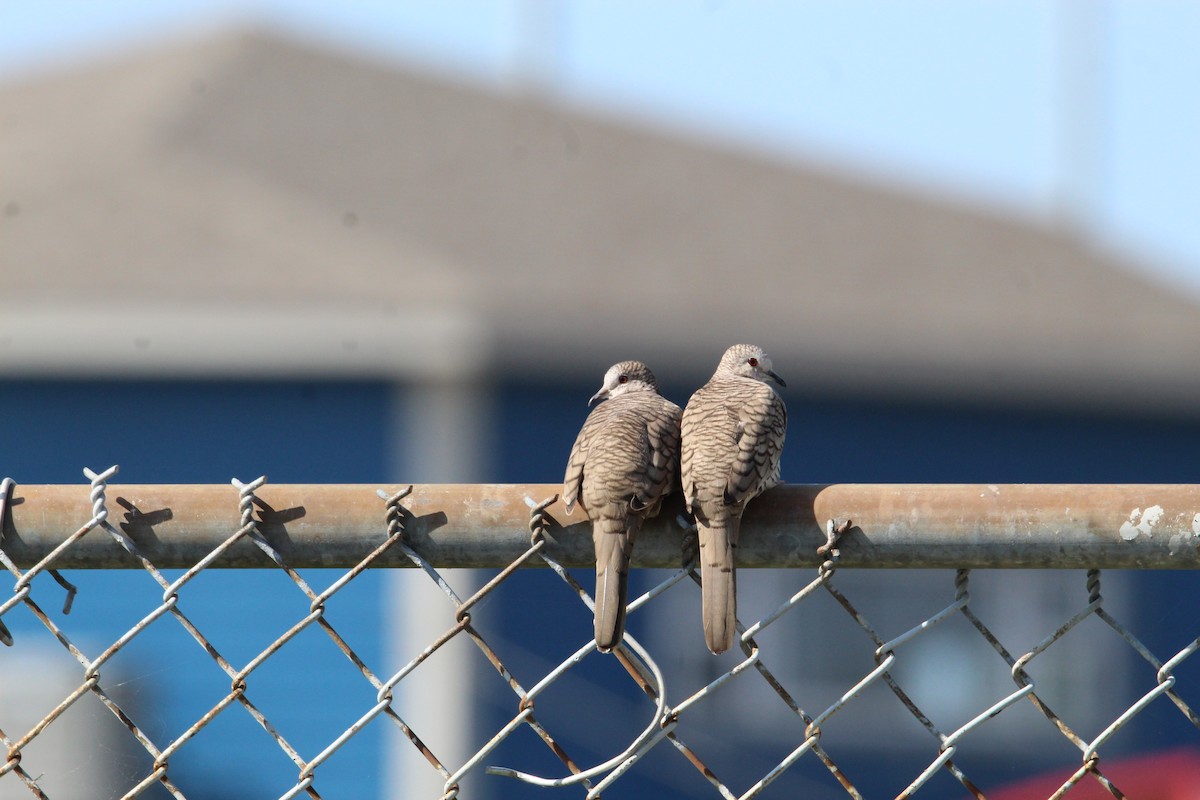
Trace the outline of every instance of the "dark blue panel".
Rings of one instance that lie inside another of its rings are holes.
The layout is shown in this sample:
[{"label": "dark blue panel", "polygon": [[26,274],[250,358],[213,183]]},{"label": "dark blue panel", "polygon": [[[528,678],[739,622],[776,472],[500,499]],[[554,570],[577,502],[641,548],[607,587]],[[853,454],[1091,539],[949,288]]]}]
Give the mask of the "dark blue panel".
[{"label": "dark blue panel", "polygon": [[22,483],[67,483],[83,481],[81,470],[86,465],[98,470],[118,462],[121,466],[120,483],[220,483],[237,476],[245,481],[264,473],[274,482],[368,482],[385,480],[389,388],[382,383],[256,382],[21,382],[0,382],[0,410],[6,421],[0,471]]},{"label": "dark blue panel", "polygon": [[[791,483],[898,482],[1200,483],[1200,419],[1123,415],[806,396],[800,391],[785,390],[790,426],[783,462],[783,478]],[[498,482],[558,482],[562,479],[566,456],[588,411],[585,403],[598,384],[504,386],[499,398],[500,445]],[[1135,575],[1138,610],[1131,624],[1153,652],[1170,655],[1184,647],[1171,610],[1190,608],[1198,589],[1195,573],[1167,572]],[[588,625],[567,605],[544,601],[562,594],[557,577],[540,574],[509,587],[509,635],[518,640],[531,624],[548,631],[558,625]],[[656,761],[652,776],[636,769],[618,783],[620,796],[683,799],[712,791],[680,757],[663,756]],[[1176,745],[1192,726],[1165,699],[1139,720],[1125,740],[1144,750]],[[779,796],[842,797],[846,795],[811,758],[786,773],[772,788]],[[887,776],[877,765],[895,754],[861,753],[838,759],[869,798],[892,796],[901,788],[880,782]],[[989,787],[1024,775],[1011,764],[986,761],[968,772]],[[932,798],[961,798],[963,788],[947,776],[941,776],[921,791]],[[744,747],[738,752],[749,775],[762,775],[777,761]],[[544,764],[546,746],[528,740],[507,762]],[[595,679],[616,697],[630,681],[618,673]],[[693,387],[664,386],[664,394],[683,406]],[[594,578],[585,570],[576,575],[589,588]],[[512,716],[509,708],[492,721],[498,725]],[[612,754],[582,752],[582,761]],[[1028,766],[1032,754],[1024,754],[1019,761]],[[913,778],[923,765],[911,765]],[[548,765],[545,774],[562,772]]]},{"label": "dark blue panel", "polygon": [[[818,398],[784,390],[789,412],[789,434],[784,453],[783,478],[793,483],[868,482],[970,482],[1185,483],[1200,482],[1200,460],[1194,457],[1200,442],[1200,419],[1173,419],[1019,409]],[[509,387],[501,392],[500,408],[502,453],[499,481],[561,481],[566,456],[587,413],[586,400],[597,387],[581,384],[573,387],[551,386]],[[683,406],[691,390],[667,385],[663,393]]]},{"label": "dark blue panel", "polygon": [[[383,383],[249,382],[23,382],[0,382],[0,412],[5,416],[0,472],[21,483],[77,483],[87,493],[82,466],[99,470],[120,463],[119,483],[224,483],[234,476],[247,481],[265,473],[275,483],[382,483],[387,479],[390,388]],[[374,691],[315,625],[301,634],[248,679],[247,697],[278,725],[283,736],[309,759],[374,703]],[[162,747],[227,694],[231,681],[169,615],[157,621],[102,670],[102,683]],[[178,606],[237,669],[309,612],[309,599],[279,570],[209,570],[183,589]],[[277,796],[295,781],[298,770],[236,702],[172,760],[171,775],[190,798]],[[62,592],[46,577],[36,579],[34,596],[91,658],[162,600],[162,589],[143,571],[108,573],[73,571],[66,576],[80,587],[72,615],[61,615]],[[381,655],[380,574],[368,571],[332,603],[328,617],[368,664],[379,665]],[[333,796],[379,797],[379,760],[383,747],[381,726],[375,724],[358,736],[348,754],[321,767],[321,780],[340,788]],[[19,645],[43,642],[54,656],[69,657],[29,614],[18,608],[6,616]],[[317,701],[342,712],[319,731],[306,724]],[[304,576],[318,592],[334,581],[340,570],[305,570]]]},{"label": "dark blue panel", "polygon": [[[382,482],[387,479],[390,388],[375,383],[202,383],[0,382],[0,407],[7,415],[0,473],[27,483],[84,483],[80,468],[122,464],[121,482],[219,482],[267,473],[273,482]],[[786,392],[792,424],[782,473],[789,482],[879,481],[986,482],[1200,482],[1200,424],[1195,421],[813,398]],[[509,385],[499,389],[496,470],[489,481],[557,483],[595,385]],[[213,571],[186,591],[181,604],[214,639],[231,661],[244,664],[266,630],[277,632],[302,617],[308,603],[281,573],[242,574]],[[156,622],[170,632],[143,645],[145,660],[125,662],[132,707],[153,706],[146,723],[170,738],[220,696],[227,681],[173,620]],[[332,732],[305,732],[301,723],[314,696],[331,706],[360,712],[370,705],[357,689],[363,680],[343,672],[349,662],[329,649],[327,636],[304,634],[280,658],[312,667],[263,673],[249,692],[307,755]],[[576,636],[555,637],[548,632],[589,626],[586,616],[554,575],[541,570],[518,573],[494,600],[479,607],[479,616],[512,642],[528,644],[531,625],[540,631],[536,654],[509,647],[503,655],[526,684]],[[157,588],[146,574],[133,572],[116,576],[77,572],[68,576],[82,587],[68,630],[85,631],[90,653],[150,608]],[[251,796],[270,796],[281,781],[294,780],[295,767],[281,758],[262,758],[274,748],[241,708],[222,713],[235,715],[193,752],[211,753]],[[1183,645],[1165,622],[1173,609],[1189,608],[1197,577],[1187,572],[1139,576],[1137,632],[1156,653],[1173,652]],[[331,609],[335,624],[370,665],[381,663],[378,575],[367,573]],[[322,768],[322,778],[347,796],[379,796],[380,725],[371,725],[344,759],[335,758]],[[655,755],[653,775],[640,778],[637,770],[619,783],[620,796],[689,797],[711,791],[672,750]],[[536,766],[547,775],[561,772],[543,745],[530,737],[516,737],[488,762]],[[1147,748],[1179,741],[1179,715],[1166,705],[1147,716],[1137,740]],[[812,796],[841,796],[825,774],[804,768],[785,775],[776,788]],[[629,681],[590,661],[579,672],[592,688],[624,698]],[[481,777],[472,788],[496,797],[536,795],[503,779]],[[490,734],[515,712],[515,698],[480,710]],[[188,761],[186,747],[175,764],[182,782],[201,779],[212,764]],[[586,742],[572,754],[588,764],[612,753]],[[319,591],[337,575],[316,571],[305,574]],[[854,772],[869,796],[886,795],[872,788],[869,768]],[[751,752],[746,770],[761,773],[771,764]],[[53,607],[57,587],[38,585],[46,607]],[[951,785],[929,790],[931,798],[961,796]],[[690,390],[668,386],[665,393],[682,403]],[[35,623],[15,626],[17,636],[37,636]],[[141,663],[165,664],[146,676],[135,672]],[[233,795],[233,785],[212,788],[212,797]],[[586,569],[578,577],[590,586]]]}]

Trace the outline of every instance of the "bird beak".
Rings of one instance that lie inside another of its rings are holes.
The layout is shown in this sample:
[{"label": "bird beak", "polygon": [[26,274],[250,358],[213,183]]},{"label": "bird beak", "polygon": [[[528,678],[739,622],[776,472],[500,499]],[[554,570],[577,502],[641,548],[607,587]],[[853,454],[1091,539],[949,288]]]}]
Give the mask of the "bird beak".
[{"label": "bird beak", "polygon": [[609,395],[609,391],[607,387],[602,387],[599,391],[590,398],[588,402],[589,407],[596,403],[599,400],[606,399]]},{"label": "bird beak", "polygon": [[772,371],[768,371],[768,376],[773,380],[780,386],[786,388],[787,384],[782,378]]}]

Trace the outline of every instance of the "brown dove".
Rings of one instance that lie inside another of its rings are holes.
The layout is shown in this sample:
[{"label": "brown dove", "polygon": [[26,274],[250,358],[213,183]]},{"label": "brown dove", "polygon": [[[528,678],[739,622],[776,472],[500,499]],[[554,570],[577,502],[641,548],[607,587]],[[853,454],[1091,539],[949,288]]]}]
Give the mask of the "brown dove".
[{"label": "brown dove", "polygon": [[681,409],[659,394],[655,376],[644,363],[626,360],[611,367],[605,374],[601,389],[588,401],[605,400],[588,415],[571,450],[565,475],[563,499],[569,515],[578,501],[591,519],[596,557],[595,638],[599,651],[608,652],[622,640],[626,613],[628,572],[633,545],[644,519],[657,515],[663,497],[678,485],[678,463]]},{"label": "brown dove", "polygon": [[700,547],[703,628],[707,645],[713,653],[720,654],[731,647],[736,628],[736,588],[735,555],[741,518],[748,502],[780,481],[780,459],[786,432],[786,406],[774,387],[787,385],[772,369],[771,358],[759,347],[740,343],[727,349],[711,379],[692,395],[683,414],[681,434],[681,480],[687,510],[695,517]]}]

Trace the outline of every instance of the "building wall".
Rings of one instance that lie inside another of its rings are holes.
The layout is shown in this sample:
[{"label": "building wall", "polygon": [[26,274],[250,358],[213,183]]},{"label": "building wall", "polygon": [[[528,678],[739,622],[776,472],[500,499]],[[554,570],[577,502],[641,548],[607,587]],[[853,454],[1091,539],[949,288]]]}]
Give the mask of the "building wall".
[{"label": "building wall", "polygon": [[[0,472],[22,483],[78,483],[85,492],[81,468],[122,464],[119,482],[218,482],[267,474],[273,482],[383,483],[392,478],[391,389],[382,383],[255,382],[26,382],[0,383],[0,407],[7,421]],[[791,429],[782,473],[789,482],[1200,482],[1200,421],[809,397],[799,376],[787,374]],[[362,680],[319,631],[288,644],[278,663],[252,680],[249,695],[301,751],[310,756],[369,705]],[[160,620],[112,667],[121,677],[118,692],[160,744],[176,735],[227,691],[228,680],[171,619]],[[522,384],[494,388],[495,444],[487,474],[493,482],[559,482],[565,459],[596,385]],[[586,611],[548,570],[526,570],[474,612],[496,641],[516,677],[528,687],[591,628]],[[253,574],[217,570],[190,585],[180,604],[234,664],[244,663],[272,636],[300,618],[308,603],[279,572]],[[261,797],[294,780],[296,770],[244,711],[231,708],[173,760],[173,772],[186,787],[202,778],[210,797]],[[568,688],[606,703],[615,712],[599,727],[559,700],[538,710],[582,764],[611,756],[611,743],[640,729],[648,712],[645,701],[608,659],[587,659]],[[1039,637],[1084,603],[1081,572],[1055,576],[1029,571],[977,575],[979,595],[1001,598],[989,609],[1018,636]],[[58,617],[92,655],[152,607],[162,590],[138,570],[114,575],[71,571],[81,593],[71,617]],[[1185,643],[1170,624],[1197,589],[1194,574],[1141,575],[1107,574],[1106,594],[1155,653],[1172,653]],[[678,680],[695,681],[717,668],[699,640],[698,593],[679,587],[630,619],[630,629],[671,657],[665,665]],[[944,574],[848,572],[840,578],[882,631],[898,633],[916,610],[952,597]],[[863,647],[840,610],[830,607],[805,620],[793,663],[772,663],[806,705],[846,678],[837,660],[814,655],[820,643]],[[386,672],[385,640],[397,621],[386,616],[382,575],[368,570],[330,611],[336,625],[368,663]],[[1091,630],[1067,677],[1083,694],[1064,690],[1062,710],[1087,716],[1087,705],[1070,697],[1094,697],[1114,674],[1146,690],[1154,679],[1113,640]],[[386,797],[379,764],[387,756],[381,725],[373,725],[319,773],[330,797]],[[875,766],[883,754],[910,776],[934,756],[928,744],[909,750],[873,736],[865,725],[835,756],[869,797],[897,791]],[[905,662],[929,673],[943,700],[981,689],[1002,694],[1007,679],[985,651],[986,675],[974,684],[940,664],[936,654],[977,648],[972,633],[949,627],[932,652]],[[690,797],[708,790],[694,769],[668,748],[659,748],[646,768],[622,779],[622,796]],[[1181,714],[1160,703],[1113,744],[1124,753],[1178,741]],[[493,731],[516,713],[516,699],[486,667],[472,693],[481,708],[477,737]],[[730,776],[761,776],[783,753],[770,741],[788,724],[776,721],[761,725],[761,735],[740,742]],[[1014,740],[999,732],[999,750],[986,733],[971,742],[988,755],[964,766],[980,781],[1012,781],[1024,775],[1004,753]],[[687,732],[702,752],[719,752],[721,710],[777,716],[781,704],[733,692],[728,706],[713,705],[712,727]],[[741,582],[747,607],[766,607],[811,576],[769,570]],[[562,769],[533,736],[516,736],[488,759],[488,764],[533,765],[550,775]],[[804,760],[780,779],[781,792],[804,790],[817,799],[833,784],[824,768]],[[513,784],[480,775],[471,781],[472,797],[513,797]],[[19,643],[50,638],[31,617],[18,615],[11,627]],[[1045,763],[1066,764],[1077,756],[1053,742],[1038,750]],[[334,715],[324,728],[307,730],[315,702]],[[43,579],[34,586],[47,607],[56,603],[58,588]],[[304,573],[314,586],[325,587],[337,573],[315,570]],[[638,570],[632,578],[635,593],[661,576]],[[682,405],[692,387],[666,386],[664,392]],[[953,784],[934,784],[930,797],[957,797]],[[953,717],[954,708],[930,699],[931,712]],[[810,636],[829,614],[827,640]],[[1022,763],[1040,767],[1026,746]],[[583,585],[591,586],[589,570],[578,570]],[[1043,686],[1058,680],[1047,670]]]},{"label": "building wall", "polygon": [[[781,472],[787,482],[1200,483],[1200,420],[1091,414],[1046,410],[808,396],[801,377],[786,373],[790,429]],[[1032,673],[1053,707],[1084,737],[1094,736],[1130,702],[1154,685],[1154,671],[1114,634],[1092,619],[1037,661]],[[956,619],[905,651],[896,675],[945,734],[1014,689],[1007,667],[964,620]],[[793,649],[774,641],[766,661],[809,713],[817,713],[872,667],[869,641],[834,601],[817,598],[772,629],[777,639],[795,636]],[[936,746],[885,689],[863,703],[850,705],[827,726],[825,744],[867,797],[894,796],[907,784],[894,785],[897,775],[913,778],[937,755]],[[499,392],[500,448],[499,480],[557,481],[595,385],[508,385]],[[728,750],[729,736],[737,736],[736,759],[716,757],[709,763],[734,786],[749,786],[804,738],[782,703],[749,680],[706,701],[700,722],[681,736],[703,754]],[[1087,603],[1084,572],[974,571],[971,605],[1010,647],[1034,645]],[[1027,703],[967,739],[960,761],[969,776],[987,786],[998,786],[1040,769],[1076,763],[1079,754]],[[1182,648],[1197,631],[1175,625],[1200,576],[1184,572],[1143,573],[1107,571],[1103,583],[1106,607],[1163,659]],[[943,571],[842,571],[837,582],[884,636],[896,636],[953,600],[953,576]],[[708,655],[700,633],[698,592],[675,588],[629,620],[629,629],[669,658],[668,685],[698,687],[734,664]],[[512,638],[531,625],[586,625],[588,620],[568,603],[557,577],[545,573],[526,583],[526,594],[513,597]],[[629,796],[690,797],[710,791],[695,769],[677,755],[657,758],[654,770],[636,770],[621,781]],[[1136,719],[1105,753],[1128,754],[1175,745],[1193,728],[1166,700]],[[763,615],[814,577],[816,573],[765,569],[739,581],[740,608]],[[645,723],[648,705],[621,670],[596,670],[588,677],[597,696],[637,721],[619,729],[629,738]],[[844,797],[818,761],[807,757],[779,778],[780,796]],[[961,797],[962,787],[946,775],[922,791],[933,797]],[[664,579],[663,571],[634,571],[630,597]],[[694,387],[666,385],[663,394],[683,405]],[[613,754],[598,746],[581,760],[593,763]],[[504,764],[534,759],[536,743]],[[586,588],[595,580],[586,569],[576,572]],[[564,604],[546,604],[557,591]]]},{"label": "building wall", "polygon": [[[0,450],[0,474],[23,484],[78,483],[82,494],[88,491],[81,469],[122,465],[114,483],[226,483],[233,477],[248,481],[264,473],[276,483],[382,483],[387,479],[389,390],[383,383],[249,382],[144,382],[12,381],[0,383],[0,409],[8,423]],[[159,619],[101,670],[101,683],[162,748],[227,694],[231,681],[170,616]],[[247,696],[277,724],[285,738],[310,757],[328,742],[366,683],[321,632],[307,630],[249,679]],[[208,570],[183,589],[179,606],[235,667],[244,666],[261,648],[308,613],[309,600],[278,570]],[[171,773],[191,799],[279,796],[299,771],[243,709],[232,706],[172,759]],[[108,573],[70,569],[65,576],[80,588],[70,616],[61,615],[62,590],[46,577],[35,579],[33,596],[91,659],[161,601],[163,589],[141,569]],[[89,797],[117,796],[149,772],[149,760],[129,735],[112,724],[103,730],[115,737],[97,751],[79,753],[74,774],[88,785]],[[381,663],[380,572],[368,572],[340,597],[332,615],[339,630],[370,664]],[[321,770],[350,796],[377,797],[382,730],[378,725],[363,734],[350,759],[334,759]],[[33,647],[82,680],[82,668],[32,615],[18,607],[4,617],[15,637],[14,649],[0,648],[0,660]],[[325,700],[327,709],[347,709],[323,730],[307,732],[303,721]],[[320,590],[332,582],[340,570],[305,570],[304,577]],[[104,793],[98,781],[115,767],[121,791]],[[40,771],[35,750],[24,765],[34,776]],[[60,722],[70,727],[77,715],[70,711]],[[100,759],[98,753],[120,753],[120,758]],[[85,696],[80,707],[101,706]],[[143,797],[167,797],[156,788]],[[0,723],[9,736],[24,734]],[[0,691],[9,696],[14,686],[8,682]],[[230,485],[230,503],[236,505],[236,490]],[[20,784],[11,774],[0,781]]]}]

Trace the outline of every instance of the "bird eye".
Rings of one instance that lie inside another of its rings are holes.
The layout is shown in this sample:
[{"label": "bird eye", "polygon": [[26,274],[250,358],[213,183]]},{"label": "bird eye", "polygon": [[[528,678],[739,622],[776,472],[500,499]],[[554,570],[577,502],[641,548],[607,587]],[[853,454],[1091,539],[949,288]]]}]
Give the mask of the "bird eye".
[{"label": "bird eye", "polygon": [[759,363],[758,359],[756,357],[752,357],[748,359],[749,366],[753,367],[757,367]]},{"label": "bird eye", "polygon": [[623,374],[619,376],[618,381],[621,384],[625,384],[628,380],[628,376]]}]

